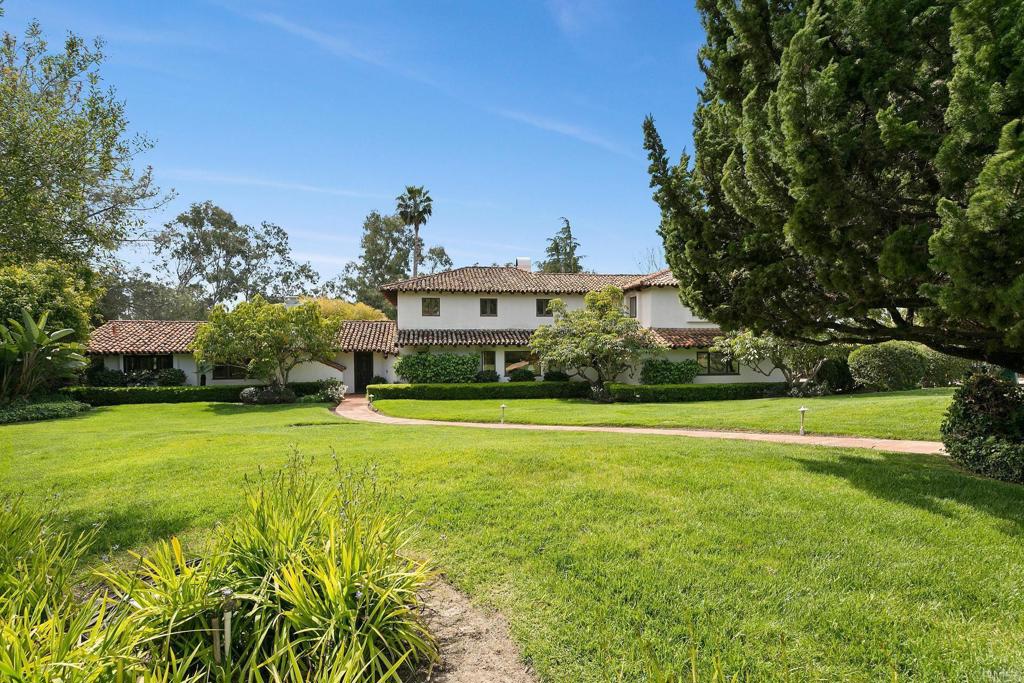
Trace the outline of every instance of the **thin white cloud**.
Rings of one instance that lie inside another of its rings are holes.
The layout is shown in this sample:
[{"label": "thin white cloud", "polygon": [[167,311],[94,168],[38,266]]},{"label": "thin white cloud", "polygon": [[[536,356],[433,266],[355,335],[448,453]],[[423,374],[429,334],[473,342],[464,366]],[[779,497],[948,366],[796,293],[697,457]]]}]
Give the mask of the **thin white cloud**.
[{"label": "thin white cloud", "polygon": [[602,0],[548,0],[546,4],[549,12],[558,28],[565,34],[576,35],[598,23],[604,21],[610,17],[610,11],[606,3]]},{"label": "thin white cloud", "polygon": [[172,169],[161,170],[160,176],[172,179],[194,182],[202,182],[274,189],[315,193],[354,198],[383,199],[388,198],[383,195],[348,189],[276,180],[243,175],[227,174],[197,169]]},{"label": "thin white cloud", "polygon": [[489,110],[500,116],[525,124],[541,130],[555,133],[572,138],[590,145],[601,148],[616,154],[633,158],[636,156],[618,144],[585,128],[573,124],[515,110],[495,108]]},{"label": "thin white cloud", "polygon": [[[294,36],[341,58],[356,61],[382,69],[399,76],[433,88],[469,106],[536,128],[566,136],[613,153],[629,157],[636,157],[620,145],[579,126],[520,111],[484,106],[474,99],[461,96],[444,84],[417,71],[387,60],[377,54],[363,49],[337,35],[328,34],[313,28],[295,22],[278,14],[263,12],[252,14],[240,14],[250,20],[270,26]],[[574,4],[569,2],[563,12],[568,16],[577,16],[578,10],[568,6]]]}]

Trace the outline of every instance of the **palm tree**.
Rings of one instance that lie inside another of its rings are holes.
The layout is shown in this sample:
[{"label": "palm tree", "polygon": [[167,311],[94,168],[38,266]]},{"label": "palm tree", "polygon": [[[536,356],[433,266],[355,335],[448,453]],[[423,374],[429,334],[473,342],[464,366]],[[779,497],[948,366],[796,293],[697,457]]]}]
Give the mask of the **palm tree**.
[{"label": "palm tree", "polygon": [[407,186],[404,193],[396,198],[397,204],[397,213],[407,226],[414,227],[414,244],[413,253],[412,276],[416,278],[418,271],[418,264],[420,260],[420,247],[419,230],[421,225],[425,224],[432,213],[432,199],[423,186]]}]

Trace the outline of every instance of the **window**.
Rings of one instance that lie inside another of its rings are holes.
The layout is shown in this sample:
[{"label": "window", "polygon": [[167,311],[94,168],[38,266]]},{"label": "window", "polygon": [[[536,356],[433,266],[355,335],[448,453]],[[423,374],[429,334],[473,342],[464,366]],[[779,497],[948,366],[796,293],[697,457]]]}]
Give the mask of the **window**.
[{"label": "window", "polygon": [[697,352],[697,360],[700,370],[698,374],[703,375],[738,375],[739,372],[734,361],[725,359],[721,353],[715,352]]},{"label": "window", "polygon": [[519,368],[528,368],[537,374],[538,363],[536,358],[531,352],[524,350],[506,350],[504,356],[504,374],[507,376],[510,372]]},{"label": "window", "polygon": [[497,316],[498,308],[498,299],[494,298],[480,298],[480,315],[483,317],[493,317]]},{"label": "window", "polygon": [[123,371],[126,373],[167,369],[173,368],[173,358],[171,354],[162,354],[160,355],[127,355],[123,356]]},{"label": "window", "polygon": [[215,364],[212,371],[212,378],[215,380],[242,380],[247,378],[247,372],[246,367],[237,365]]},{"label": "window", "polygon": [[629,317],[633,318],[637,318],[638,301],[638,297],[635,295],[629,297],[628,302],[628,313]]},{"label": "window", "polygon": [[423,297],[421,300],[421,310],[422,316],[426,316],[435,317],[440,315],[440,298],[436,297]]},{"label": "window", "polygon": [[496,356],[494,350],[481,350],[481,370],[486,371],[492,371],[496,370]]},{"label": "window", "polygon": [[549,309],[551,299],[547,298],[538,298],[536,301],[536,313],[537,317],[552,317],[552,313]]}]

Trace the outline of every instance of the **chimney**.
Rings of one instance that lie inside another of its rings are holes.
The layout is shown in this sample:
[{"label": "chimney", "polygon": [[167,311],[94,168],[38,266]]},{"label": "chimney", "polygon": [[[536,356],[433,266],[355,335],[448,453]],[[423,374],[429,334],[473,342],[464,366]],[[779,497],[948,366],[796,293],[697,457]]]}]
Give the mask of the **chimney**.
[{"label": "chimney", "polygon": [[516,257],[516,268],[528,272],[532,272],[532,265],[530,257],[521,257]]}]

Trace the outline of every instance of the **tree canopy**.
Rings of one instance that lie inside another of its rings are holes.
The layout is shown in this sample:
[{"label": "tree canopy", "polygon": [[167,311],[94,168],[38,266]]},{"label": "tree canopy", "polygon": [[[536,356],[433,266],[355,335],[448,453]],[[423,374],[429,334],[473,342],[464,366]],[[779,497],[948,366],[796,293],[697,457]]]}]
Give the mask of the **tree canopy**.
[{"label": "tree canopy", "polygon": [[323,316],[340,320],[388,320],[387,316],[381,311],[361,302],[350,302],[340,299],[314,297],[303,300],[315,302],[319,307]]},{"label": "tree canopy", "polygon": [[530,346],[546,365],[586,379],[598,387],[615,380],[627,371],[637,367],[640,361],[660,346],[651,331],[626,314],[623,308],[623,291],[611,286],[585,294],[583,308],[569,310],[561,299],[553,299],[549,305],[553,315],[553,323],[539,326],[532,335]]},{"label": "tree canopy", "polygon": [[100,40],[90,45],[80,37],[69,33],[60,51],[50,52],[37,22],[31,22],[20,40],[6,30],[0,37],[0,243],[0,265],[26,265],[45,258],[81,265],[114,249],[143,222],[141,211],[161,205],[164,200],[153,183],[149,167],[138,173],[133,167],[136,157],[152,145],[143,135],[129,135],[125,108],[112,89],[103,87],[99,67],[104,58]]},{"label": "tree canopy", "polygon": [[580,244],[573,235],[569,219],[562,217],[562,226],[553,237],[548,239],[546,250],[547,259],[538,263],[538,269],[543,272],[556,273],[578,273],[583,272],[582,259],[583,257],[577,254]]},{"label": "tree canopy", "polygon": [[335,354],[338,328],[341,321],[323,316],[319,307],[314,301],[291,307],[269,302],[258,295],[251,300],[243,302],[230,310],[220,304],[212,309],[206,324],[199,327],[193,346],[198,362],[209,364],[227,364],[246,367],[249,376],[264,379],[272,384],[283,386],[287,384],[291,370],[300,363],[331,359]]},{"label": "tree canopy", "polygon": [[49,326],[54,329],[70,329],[74,332],[69,337],[69,341],[84,342],[87,338],[93,322],[97,298],[100,294],[100,288],[94,273],[86,267],[73,268],[55,261],[41,261],[25,266],[0,266],[0,324],[6,324],[8,320],[22,321],[23,310],[36,320],[46,312]]},{"label": "tree canopy", "polygon": [[698,55],[706,78],[694,119],[695,158],[684,155],[673,166],[650,116],[643,124],[654,196],[662,211],[661,236],[684,301],[699,314],[729,329],[746,328],[797,340],[871,343],[894,339],[918,341],[943,352],[1024,370],[1024,186],[1020,181],[1024,168],[1024,3],[1020,0],[911,1],[809,3],[736,3],[725,0],[697,0],[707,38]]},{"label": "tree canopy", "polygon": [[229,212],[208,201],[195,204],[168,223],[155,239],[155,254],[160,260],[156,268],[169,277],[173,286],[179,290],[192,292],[196,300],[208,308],[219,303],[229,303],[239,298],[249,300],[258,295],[279,302],[287,295],[309,293],[319,276],[309,263],[297,263],[292,257],[287,231],[274,224],[263,221],[259,226],[238,223]]},{"label": "tree canopy", "polygon": [[119,263],[114,263],[101,269],[100,281],[105,291],[98,301],[98,315],[105,320],[120,319],[153,320],[201,320],[206,318],[208,306],[198,298],[201,294],[197,287],[180,288],[159,281],[151,274],[138,267],[128,269]]}]

